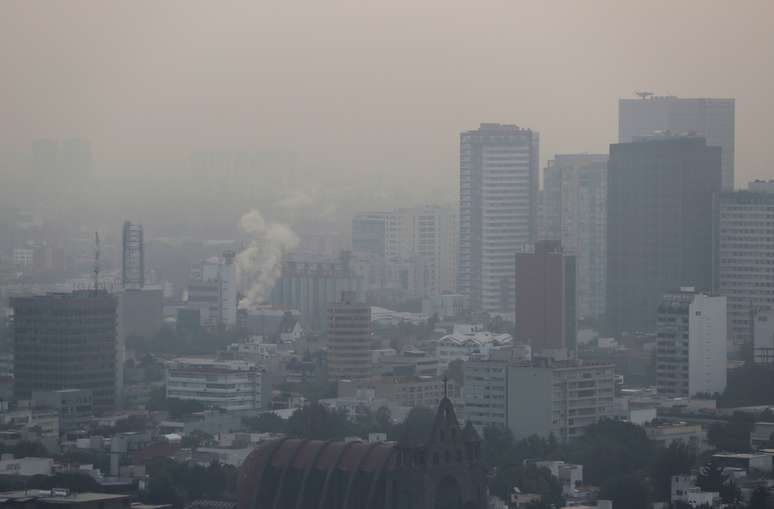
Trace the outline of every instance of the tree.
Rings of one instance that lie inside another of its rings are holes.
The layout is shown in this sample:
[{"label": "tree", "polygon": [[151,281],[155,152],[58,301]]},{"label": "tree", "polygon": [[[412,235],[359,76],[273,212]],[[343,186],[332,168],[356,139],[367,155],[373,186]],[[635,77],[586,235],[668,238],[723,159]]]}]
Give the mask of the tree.
[{"label": "tree", "polygon": [[425,407],[414,407],[410,411],[403,423],[394,426],[388,434],[390,440],[400,441],[412,444],[421,444],[426,443],[432,430],[436,412]]},{"label": "tree", "polygon": [[585,480],[593,484],[600,485],[608,479],[645,470],[652,463],[656,448],[654,443],[650,441],[645,432],[641,427],[626,422],[610,420],[603,420],[588,427],[585,435],[567,445],[566,459],[576,463],[584,465]]},{"label": "tree", "polygon": [[750,445],[749,441],[750,435],[755,423],[755,416],[744,412],[735,412],[725,424],[719,423],[713,423],[709,428],[707,436],[709,442],[716,448],[723,451],[742,452],[746,452],[750,451]]},{"label": "tree", "polygon": [[487,426],[483,431],[482,454],[483,461],[488,465],[495,467],[518,461],[520,459],[514,457],[513,452],[514,441],[512,433],[509,428],[501,426]]},{"label": "tree", "polygon": [[676,475],[686,474],[690,472],[696,460],[696,453],[695,449],[679,442],[673,442],[669,447],[658,450],[650,467],[650,474],[654,492],[653,493],[656,501],[669,501],[671,492],[671,478]]},{"label": "tree", "polygon": [[767,488],[760,486],[755,488],[751,494],[749,504],[749,509],[767,509],[767,503],[769,498],[769,494]]},{"label": "tree", "polygon": [[648,509],[650,505],[651,497],[650,489],[646,481],[643,477],[633,473],[629,473],[612,476],[602,483],[600,490],[600,499],[608,499],[613,501],[613,507],[620,507],[628,509]]},{"label": "tree", "polygon": [[723,468],[720,464],[713,460],[711,460],[701,468],[697,477],[696,484],[703,491],[716,492],[720,492],[722,486],[726,483],[728,476],[723,472]]}]

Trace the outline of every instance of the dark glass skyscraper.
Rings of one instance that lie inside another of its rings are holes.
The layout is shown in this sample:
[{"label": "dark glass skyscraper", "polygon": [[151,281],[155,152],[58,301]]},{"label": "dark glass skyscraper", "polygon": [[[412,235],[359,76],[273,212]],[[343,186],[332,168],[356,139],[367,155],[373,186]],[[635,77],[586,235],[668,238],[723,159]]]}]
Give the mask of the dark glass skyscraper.
[{"label": "dark glass skyscraper", "polygon": [[713,195],[721,190],[721,147],[707,146],[704,138],[684,136],[654,136],[633,142],[612,145],[608,167],[607,304],[607,324],[610,333],[615,334],[624,331],[650,331],[655,329],[658,306],[664,294],[683,286],[693,286],[699,291],[711,289],[713,285],[713,244],[712,221]]},{"label": "dark glass skyscraper", "polygon": [[110,411],[115,404],[117,303],[115,297],[104,291],[81,290],[71,293],[18,298],[12,299],[13,310],[15,396],[20,399],[28,399],[33,391],[46,391],[66,389],[88,389],[92,391],[94,409],[98,412]]}]

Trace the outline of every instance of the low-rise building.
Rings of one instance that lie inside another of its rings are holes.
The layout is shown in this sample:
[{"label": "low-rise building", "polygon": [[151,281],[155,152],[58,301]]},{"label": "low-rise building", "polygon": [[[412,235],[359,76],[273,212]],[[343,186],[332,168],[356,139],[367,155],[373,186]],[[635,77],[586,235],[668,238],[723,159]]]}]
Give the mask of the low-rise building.
[{"label": "low-rise building", "polygon": [[0,505],[28,509],[62,508],[75,509],[127,509],[130,505],[130,495],[85,492],[77,493],[66,489],[56,488],[49,490],[25,490],[6,492],[0,492]]},{"label": "low-rise building", "polygon": [[705,492],[695,485],[696,481],[696,477],[692,475],[678,475],[671,478],[670,502],[673,504],[677,502],[687,503],[692,507],[697,507],[704,506],[711,507],[717,505],[720,501],[720,497],[718,492]]},{"label": "low-rise building", "polygon": [[674,443],[679,443],[696,448],[697,451],[704,451],[708,449],[707,436],[701,425],[682,422],[659,422],[649,424],[644,427],[647,435],[650,440],[664,447],[668,447]]},{"label": "low-rise building", "polygon": [[53,467],[53,458],[28,457],[20,458],[14,458],[13,454],[3,454],[0,460],[0,475],[15,475],[24,476],[45,475],[43,476],[51,475]]},{"label": "low-rise building", "polygon": [[573,464],[558,460],[526,460],[524,464],[533,464],[539,468],[547,468],[555,478],[559,480],[562,486],[562,492],[564,496],[572,495],[577,487],[583,483],[583,465]]},{"label": "low-rise building", "polygon": [[354,397],[358,389],[367,388],[373,389],[375,398],[384,399],[401,406],[435,408],[446,394],[453,401],[460,399],[460,388],[452,381],[445,382],[438,377],[422,376],[412,376],[390,377],[384,376],[361,381],[340,381],[338,385],[338,397]]},{"label": "low-rise building", "polygon": [[59,429],[61,433],[81,429],[86,426],[94,416],[92,391],[87,389],[66,389],[53,391],[36,391],[32,393],[32,407],[46,408],[56,411],[59,417]]},{"label": "low-rise building", "polygon": [[492,425],[507,426],[518,439],[535,434],[542,436],[553,434],[562,441],[581,436],[587,427],[605,418],[612,418],[615,414],[614,398],[615,375],[613,366],[608,364],[585,364],[578,361],[557,362],[544,359],[538,362],[513,362],[494,359],[490,360],[474,360],[464,363],[465,387],[464,394],[466,418],[479,429]]},{"label": "low-rise building", "polygon": [[712,457],[718,464],[724,467],[742,468],[748,472],[755,470],[765,472],[772,472],[772,455],[761,453],[715,453]]},{"label": "low-rise building", "polygon": [[768,447],[774,434],[774,422],[756,422],[750,435],[751,449],[756,450],[766,447]]},{"label": "low-rise building", "polygon": [[263,371],[252,363],[238,360],[226,361],[197,358],[177,358],[167,363],[166,390],[167,397],[198,401],[209,407],[219,408],[225,410],[258,410],[263,408],[264,400],[262,396],[263,382]]}]

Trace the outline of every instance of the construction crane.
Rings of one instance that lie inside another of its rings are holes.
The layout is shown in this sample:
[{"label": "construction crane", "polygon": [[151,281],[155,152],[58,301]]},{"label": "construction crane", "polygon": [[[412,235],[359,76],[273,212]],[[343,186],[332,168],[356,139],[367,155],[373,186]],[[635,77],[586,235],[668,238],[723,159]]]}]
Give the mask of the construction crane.
[{"label": "construction crane", "polygon": [[654,96],[654,93],[646,91],[637,91],[634,93],[642,99],[646,99],[650,98]]},{"label": "construction crane", "polygon": [[99,236],[98,232],[95,232],[95,248],[93,273],[94,273],[93,289],[95,293],[99,290],[99,283],[100,261],[100,243]]}]

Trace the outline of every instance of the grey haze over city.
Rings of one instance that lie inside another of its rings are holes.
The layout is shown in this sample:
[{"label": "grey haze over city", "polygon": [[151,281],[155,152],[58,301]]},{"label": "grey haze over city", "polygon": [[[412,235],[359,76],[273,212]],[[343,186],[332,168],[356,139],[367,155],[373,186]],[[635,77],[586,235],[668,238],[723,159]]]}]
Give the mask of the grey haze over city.
[{"label": "grey haze over city", "polygon": [[770,140],[774,106],[774,0],[502,0],[285,1],[263,0],[0,0],[0,507],[98,509],[774,509],[774,151]]},{"label": "grey haze over city", "polygon": [[[422,201],[446,202],[456,200],[457,134],[484,121],[516,123],[540,131],[542,163],[555,153],[603,152],[616,137],[617,99],[641,90],[687,97],[733,97],[737,99],[737,182],[764,177],[774,163],[766,135],[774,107],[769,99],[773,79],[768,65],[774,58],[771,28],[772,4],[764,0],[734,3],[695,1],[620,2],[615,0],[556,2],[412,2],[230,2],[226,5],[196,1],[105,3],[79,0],[49,3],[10,0],[0,4],[0,60],[3,66],[0,148],[11,158],[21,157],[34,139],[88,138],[92,145],[95,174],[107,182],[93,203],[103,209],[115,198],[134,215],[163,209],[185,190],[193,155],[204,152],[233,151],[258,154],[264,162],[248,177],[262,203],[296,191],[333,209]],[[238,187],[246,184],[226,182],[221,185]]]}]

